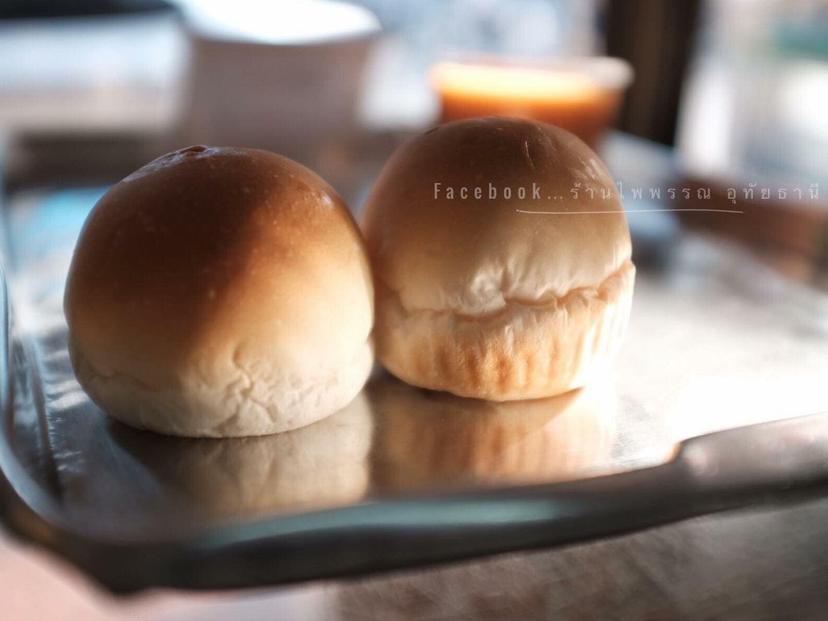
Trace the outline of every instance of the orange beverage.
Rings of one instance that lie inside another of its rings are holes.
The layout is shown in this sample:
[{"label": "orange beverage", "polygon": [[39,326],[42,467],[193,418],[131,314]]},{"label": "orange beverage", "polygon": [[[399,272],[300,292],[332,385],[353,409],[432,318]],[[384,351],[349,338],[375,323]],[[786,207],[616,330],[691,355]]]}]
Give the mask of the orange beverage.
[{"label": "orange beverage", "polygon": [[624,89],[629,83],[632,73],[628,64],[619,59],[603,57],[564,60],[540,64],[522,63],[499,60],[482,60],[439,63],[431,72],[431,81],[440,98],[442,122],[478,116],[499,115],[524,117],[555,124],[574,133],[595,149],[604,133],[614,123]]}]

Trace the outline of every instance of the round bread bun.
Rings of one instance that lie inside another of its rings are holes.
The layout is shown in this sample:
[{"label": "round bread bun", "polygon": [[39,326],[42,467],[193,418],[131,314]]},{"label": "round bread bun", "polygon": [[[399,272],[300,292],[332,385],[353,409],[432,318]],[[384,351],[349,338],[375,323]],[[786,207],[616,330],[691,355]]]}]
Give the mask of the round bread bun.
[{"label": "round bread bun", "polygon": [[520,484],[566,480],[588,476],[604,471],[610,466],[618,411],[618,398],[611,379],[602,375],[586,387],[545,399],[503,402],[463,398],[445,393],[413,388],[387,376],[371,382],[366,389],[376,417],[376,436],[374,454],[375,485],[384,490],[407,491],[474,485]]},{"label": "round bread bun", "polygon": [[172,435],[222,437],[260,435],[296,429],[334,413],[352,400],[361,389],[372,367],[373,292],[369,267],[360,234],[345,204],[325,182],[303,166],[281,156],[261,150],[196,146],[170,153],[146,165],[110,189],[91,212],[80,235],[69,271],[64,304],[69,329],[71,358],[79,381],[94,401],[111,416],[130,425]]},{"label": "round bread bun", "polygon": [[492,117],[453,122],[437,127],[404,144],[386,164],[366,203],[363,224],[375,279],[377,319],[374,334],[377,357],[391,373],[411,384],[464,396],[498,400],[538,398],[559,394],[583,385],[592,369],[608,359],[617,348],[627,325],[634,278],[629,231],[615,183],[594,152],[574,135],[550,125],[519,119]]}]

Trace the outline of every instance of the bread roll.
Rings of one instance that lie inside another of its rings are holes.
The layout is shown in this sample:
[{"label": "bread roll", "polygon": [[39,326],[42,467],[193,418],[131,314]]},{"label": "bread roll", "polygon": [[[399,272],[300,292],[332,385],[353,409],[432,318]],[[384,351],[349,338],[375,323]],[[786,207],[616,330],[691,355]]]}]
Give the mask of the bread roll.
[{"label": "bread roll", "polygon": [[78,379],[91,398],[112,417],[133,426],[173,435],[218,437],[260,435],[303,427],[336,411],[353,399],[367,379],[373,360],[369,338],[373,319],[373,292],[368,264],[360,234],[342,200],[323,180],[302,166],[276,154],[257,150],[198,146],[171,153],[151,162],[110,189],[93,209],[81,233],[70,268],[65,297],[72,360]]},{"label": "bread roll", "polygon": [[630,237],[623,209],[612,178],[596,155],[578,138],[557,127],[525,120],[493,117],[447,123],[404,144],[387,163],[368,199],[364,215],[364,228],[377,291],[375,342],[378,358],[392,374],[412,384],[464,396],[498,400],[538,398],[559,394],[583,385],[591,369],[609,358],[618,346],[627,324],[634,279]]}]

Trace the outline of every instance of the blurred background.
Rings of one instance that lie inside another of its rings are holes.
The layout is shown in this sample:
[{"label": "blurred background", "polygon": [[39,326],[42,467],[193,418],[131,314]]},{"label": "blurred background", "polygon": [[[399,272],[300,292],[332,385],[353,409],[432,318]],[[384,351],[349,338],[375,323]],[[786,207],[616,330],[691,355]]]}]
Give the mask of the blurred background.
[{"label": "blurred background", "polygon": [[[678,226],[711,229],[759,252],[787,274],[819,286],[828,260],[825,197],[828,185],[828,3],[820,0],[624,0],[422,0],[360,0],[346,4],[313,0],[256,1],[180,0],[3,0],[0,4],[0,134],[5,149],[5,187],[110,182],[166,151],[197,142],[258,146],[282,152],[321,172],[358,209],[363,191],[389,152],[404,138],[442,120],[495,113],[531,116],[566,126],[600,149],[621,180],[629,185],[628,208],[640,196],[679,208],[734,206],[751,217],[704,216],[697,213],[634,219],[640,259],[667,251]],[[648,154],[664,154],[652,161],[635,149],[646,144]]]},{"label": "blurred background", "polygon": [[[8,245],[4,259],[22,299],[59,306],[59,290],[74,240],[86,214],[106,187],[160,154],[194,143],[264,147],[295,158],[324,176],[358,212],[373,179],[390,153],[407,138],[442,121],[488,114],[520,115],[563,125],[591,144],[614,172],[628,213],[639,274],[628,349],[620,369],[623,403],[650,410],[676,439],[729,426],[826,409],[824,379],[828,373],[828,0],[281,0],[0,0],[0,199]],[[25,605],[17,618],[95,618],[83,597],[41,599],[21,563],[0,544],[4,599],[16,592]],[[184,602],[114,610],[108,601],[100,618],[269,618],[267,599],[219,612],[201,597],[197,609]],[[324,590],[280,595],[282,604],[311,618]],[[52,567],[48,579],[66,583],[62,568]]]}]

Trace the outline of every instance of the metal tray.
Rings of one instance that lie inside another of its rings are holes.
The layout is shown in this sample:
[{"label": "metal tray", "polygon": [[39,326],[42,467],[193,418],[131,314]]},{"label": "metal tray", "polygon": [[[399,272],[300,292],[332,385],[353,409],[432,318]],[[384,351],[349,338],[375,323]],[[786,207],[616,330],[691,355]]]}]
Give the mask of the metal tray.
[{"label": "metal tray", "polygon": [[[109,420],[88,400],[73,376],[66,349],[66,330],[61,308],[63,283],[72,248],[85,215],[103,190],[91,189],[19,193],[6,210],[8,288],[3,286],[0,385],[2,432],[0,439],[0,510],[6,524],[19,534],[56,551],[114,590],[127,591],[156,586],[187,588],[246,587],[403,567],[594,538],[754,502],[780,499],[795,488],[813,490],[824,484],[825,455],[802,440],[821,420],[792,420],[772,428],[780,441],[769,447],[759,432],[729,431],[676,445],[686,437],[736,426],[828,410],[828,396],[820,389],[828,363],[828,340],[813,330],[811,300],[794,305],[801,291],[785,289],[759,266],[704,239],[684,240],[669,271],[639,274],[630,333],[613,375],[600,378],[587,389],[552,399],[497,405],[411,388],[378,370],[357,401],[331,418],[301,430],[272,437],[229,440],[186,440],[136,431]],[[778,469],[750,469],[752,458],[765,465],[794,448],[800,457]]]}]

